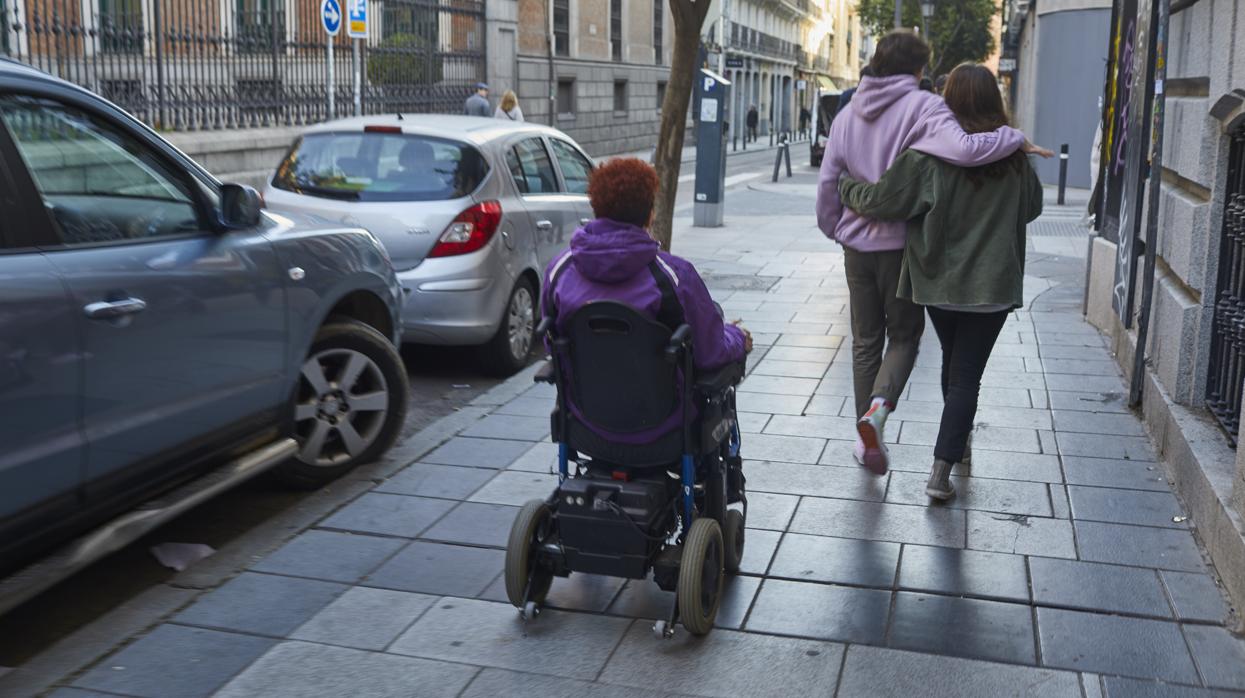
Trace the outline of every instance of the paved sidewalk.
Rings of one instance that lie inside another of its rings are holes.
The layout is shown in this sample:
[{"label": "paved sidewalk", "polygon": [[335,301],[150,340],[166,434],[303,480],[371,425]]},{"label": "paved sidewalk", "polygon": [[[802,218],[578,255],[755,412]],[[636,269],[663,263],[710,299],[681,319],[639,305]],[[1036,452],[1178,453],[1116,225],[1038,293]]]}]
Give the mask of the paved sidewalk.
[{"label": "paved sidewalk", "polygon": [[957,474],[958,499],[931,507],[923,491],[940,413],[937,348],[930,331],[916,371],[888,430],[894,470],[878,479],[852,464],[850,343],[841,253],[814,229],[807,172],[776,185],[756,185],[731,204],[728,228],[702,231],[678,221],[675,251],[696,260],[729,316],[743,318],[758,344],[739,397],[751,512],[743,574],[731,580],[716,629],[708,638],[655,639],[650,627],[673,600],[653,584],[581,575],[553,582],[550,610],[526,627],[503,598],[503,545],[518,504],[551,491],[555,447],[546,440],[552,391],[521,376],[476,401],[491,412],[252,567],[77,677],[57,696],[581,696],[724,695],[909,696],[1210,696],[1245,690],[1245,644],[1223,629],[1230,612],[1139,421],[1121,403],[1124,386],[1097,333],[1079,316],[1084,242],[1067,232],[1073,213],[1054,211],[1032,230],[1025,307],[1009,321],[984,379],[973,469]]}]

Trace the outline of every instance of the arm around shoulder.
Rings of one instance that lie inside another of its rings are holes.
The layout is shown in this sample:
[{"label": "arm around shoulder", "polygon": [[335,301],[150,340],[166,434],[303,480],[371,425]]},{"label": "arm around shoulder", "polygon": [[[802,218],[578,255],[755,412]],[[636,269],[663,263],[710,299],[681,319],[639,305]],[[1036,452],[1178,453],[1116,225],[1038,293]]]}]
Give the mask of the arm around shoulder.
[{"label": "arm around shoulder", "polygon": [[901,154],[876,184],[869,184],[847,177],[840,178],[839,191],[844,205],[864,216],[882,220],[906,220],[924,213],[933,202],[929,193],[935,184],[934,179],[937,175],[930,158],[916,151],[908,150]]}]

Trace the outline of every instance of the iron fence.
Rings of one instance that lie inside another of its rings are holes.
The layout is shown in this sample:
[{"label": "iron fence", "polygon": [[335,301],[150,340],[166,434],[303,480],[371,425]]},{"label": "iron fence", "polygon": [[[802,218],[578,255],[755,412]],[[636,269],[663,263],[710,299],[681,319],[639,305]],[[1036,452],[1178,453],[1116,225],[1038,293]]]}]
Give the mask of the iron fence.
[{"label": "iron fence", "polygon": [[[321,26],[319,3],[308,0],[0,0],[0,53],[97,92],[159,129],[190,130],[308,124],[328,119],[327,53],[331,45]],[[370,32],[360,53],[361,99],[363,113],[410,112],[458,113],[473,84],[485,78],[484,0],[369,0]],[[353,99],[352,46],[344,31],[331,44],[335,65],[333,89],[338,116],[350,113]]]},{"label": "iron fence", "polygon": [[1234,130],[1231,144],[1214,311],[1206,405],[1235,443],[1238,437],[1243,385],[1245,381],[1245,125]]}]

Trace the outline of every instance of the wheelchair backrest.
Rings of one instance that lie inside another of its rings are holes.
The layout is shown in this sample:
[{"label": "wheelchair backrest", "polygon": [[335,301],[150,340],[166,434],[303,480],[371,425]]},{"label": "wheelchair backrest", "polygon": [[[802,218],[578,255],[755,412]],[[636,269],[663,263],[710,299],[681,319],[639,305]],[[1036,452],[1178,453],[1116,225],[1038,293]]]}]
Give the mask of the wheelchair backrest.
[{"label": "wheelchair backrest", "polygon": [[587,421],[600,428],[620,434],[640,432],[660,425],[678,408],[680,388],[677,362],[668,361],[665,354],[673,333],[669,327],[645,316],[629,306],[615,301],[594,301],[577,309],[567,321],[563,335],[568,344],[566,356],[570,364],[567,377],[574,402]]}]

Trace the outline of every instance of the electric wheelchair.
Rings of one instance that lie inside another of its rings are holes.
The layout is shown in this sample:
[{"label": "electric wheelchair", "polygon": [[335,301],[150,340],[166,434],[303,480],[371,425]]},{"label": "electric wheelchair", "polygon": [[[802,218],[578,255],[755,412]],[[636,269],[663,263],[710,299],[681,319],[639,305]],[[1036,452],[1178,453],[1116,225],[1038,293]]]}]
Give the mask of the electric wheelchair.
[{"label": "electric wheelchair", "polygon": [[[713,629],[727,573],[738,571],[744,548],[747,506],[735,404],[735,387],[744,377],[743,361],[704,376],[693,370],[691,327],[681,323],[675,330],[615,301],[594,301],[572,313],[561,336],[547,316],[536,330],[551,349],[551,357],[534,380],[555,384],[558,396],[552,416],[552,440],[558,444],[559,485],[546,500],[530,500],[519,512],[510,532],[505,561],[505,584],[508,597],[526,621],[538,614],[553,580],[577,572],[643,579],[651,573],[659,588],[676,593],[668,618],[657,621],[654,631],[668,639],[679,621],[692,634],[703,635]],[[626,436],[650,432],[673,419],[679,413],[678,427],[653,441],[637,445]],[[611,441],[600,432],[616,435]]]}]

